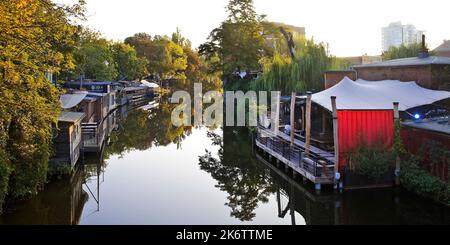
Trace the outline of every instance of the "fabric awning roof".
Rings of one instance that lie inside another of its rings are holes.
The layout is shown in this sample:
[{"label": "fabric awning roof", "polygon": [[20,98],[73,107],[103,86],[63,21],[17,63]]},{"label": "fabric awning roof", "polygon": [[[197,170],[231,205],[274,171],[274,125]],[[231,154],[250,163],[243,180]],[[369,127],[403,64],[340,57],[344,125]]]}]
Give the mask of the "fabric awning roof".
[{"label": "fabric awning roof", "polygon": [[[418,85],[414,82],[403,82],[396,80],[370,81],[361,80],[353,81],[346,77],[340,82],[331,88],[312,95],[312,101],[320,105],[326,109],[332,112],[331,101],[331,96],[336,96],[337,110],[386,110],[393,109],[393,102],[399,102],[399,110],[404,111],[419,106],[431,104],[437,101],[450,98],[450,92],[446,91],[441,91],[426,89]],[[301,96],[303,99],[305,96]]]},{"label": "fabric awning roof", "polygon": [[63,109],[68,109],[72,108],[76,106],[86,97],[88,93],[85,91],[77,91],[74,93],[64,94],[60,96],[60,102]]}]

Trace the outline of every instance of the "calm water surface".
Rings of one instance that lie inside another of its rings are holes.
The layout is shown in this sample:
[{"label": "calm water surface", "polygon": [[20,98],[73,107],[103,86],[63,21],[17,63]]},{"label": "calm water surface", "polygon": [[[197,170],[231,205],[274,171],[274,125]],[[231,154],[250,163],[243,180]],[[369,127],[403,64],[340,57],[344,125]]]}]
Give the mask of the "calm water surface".
[{"label": "calm water surface", "polygon": [[205,224],[419,224],[450,224],[450,210],[399,190],[377,190],[336,194],[331,190],[324,190],[318,195],[310,185],[305,185],[289,177],[289,173],[277,168],[265,158],[254,152],[248,132],[242,128],[209,129],[204,127],[194,128],[189,127],[175,128],[170,125],[171,105],[163,103],[153,111],[123,109],[113,114],[114,120],[109,120],[111,132],[102,154],[86,156],[73,175],[51,183],[38,195],[29,200],[12,203],[0,220],[2,224]]}]

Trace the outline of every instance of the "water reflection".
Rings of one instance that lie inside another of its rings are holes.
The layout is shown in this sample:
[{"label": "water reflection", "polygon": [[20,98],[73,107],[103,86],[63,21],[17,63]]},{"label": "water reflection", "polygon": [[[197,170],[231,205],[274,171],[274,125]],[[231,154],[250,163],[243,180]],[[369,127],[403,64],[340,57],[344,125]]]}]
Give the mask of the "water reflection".
[{"label": "water reflection", "polygon": [[213,157],[207,149],[205,154],[199,157],[199,162],[201,169],[207,171],[218,183],[217,187],[226,192],[228,201],[226,205],[230,207],[230,215],[242,221],[251,221],[256,215],[255,211],[259,205],[267,202],[275,193],[277,206],[277,217],[283,219],[289,218],[292,225],[301,224],[315,225],[334,224],[450,224],[450,209],[430,202],[403,191],[394,189],[367,190],[342,193],[336,193],[331,190],[317,194],[312,185],[300,184],[299,180],[294,178],[291,172],[286,171],[253,150],[249,134],[245,129],[227,127],[223,128],[223,137],[215,133],[208,132],[208,136],[214,145],[219,145],[218,157]]},{"label": "water reflection", "polygon": [[237,218],[242,221],[250,221],[257,215],[253,212],[260,203],[267,203],[269,195],[274,192],[274,184],[267,171],[261,168],[254,157],[252,157],[252,149],[245,138],[248,134],[242,132],[243,129],[235,128],[225,128],[223,131],[223,138],[219,135],[212,132],[208,132],[208,137],[211,138],[213,145],[219,145],[218,157],[213,157],[207,149],[205,154],[199,157],[199,162],[201,169],[211,174],[214,179],[218,181],[216,187],[228,194],[226,205],[230,207],[231,211],[230,215]]},{"label": "water reflection", "polygon": [[89,200],[89,195],[82,188],[85,178],[83,170],[79,169],[69,178],[50,184],[46,186],[46,191],[42,192],[37,196],[26,202],[18,202],[10,205],[15,207],[12,209],[8,209],[6,213],[0,217],[0,224],[77,224],[79,223],[82,211],[85,204]]},{"label": "water reflection", "polygon": [[122,155],[121,154],[134,150],[146,150],[152,147],[165,146],[172,143],[180,145],[183,139],[190,135],[192,128],[190,127],[174,127],[171,122],[171,112],[175,106],[166,102],[162,102],[159,107],[149,111],[141,110],[134,110],[130,112],[127,112],[127,116],[122,119],[119,123],[118,130],[111,133],[109,146],[106,149],[106,157],[116,154]]},{"label": "water reflection", "polygon": [[161,100],[160,107],[148,111],[122,107],[110,116],[105,127],[109,133],[102,153],[89,155],[81,159],[82,163],[72,176],[51,183],[38,195],[29,200],[10,204],[5,214],[0,217],[0,224],[296,224],[450,224],[450,210],[398,190],[385,190],[354,192],[336,194],[331,190],[316,194],[312,185],[302,184],[300,180],[292,178],[292,173],[287,172],[254,150],[249,132],[244,128],[225,127],[221,129],[211,129],[187,127],[172,127],[170,119],[173,105]]}]

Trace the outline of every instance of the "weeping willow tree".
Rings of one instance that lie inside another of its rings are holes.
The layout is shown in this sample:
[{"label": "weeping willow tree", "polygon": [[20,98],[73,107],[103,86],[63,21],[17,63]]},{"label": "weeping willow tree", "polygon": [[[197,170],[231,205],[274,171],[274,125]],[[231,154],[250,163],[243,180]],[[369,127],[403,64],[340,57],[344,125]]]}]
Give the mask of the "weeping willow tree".
[{"label": "weeping willow tree", "polygon": [[284,94],[288,94],[292,92],[318,91],[323,89],[323,71],[331,69],[342,69],[348,67],[347,63],[334,57],[329,54],[327,45],[323,43],[316,44],[313,40],[308,40],[304,38],[296,38],[296,57],[293,61],[289,56],[277,53],[271,58],[262,59],[261,64],[263,68],[263,74],[251,84],[252,89],[259,91],[263,90],[268,91],[280,91]]}]

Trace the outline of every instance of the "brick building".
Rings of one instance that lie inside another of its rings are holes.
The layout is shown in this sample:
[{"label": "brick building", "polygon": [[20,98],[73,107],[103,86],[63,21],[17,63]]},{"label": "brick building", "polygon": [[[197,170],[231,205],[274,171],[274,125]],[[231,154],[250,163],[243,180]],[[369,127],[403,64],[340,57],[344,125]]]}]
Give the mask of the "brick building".
[{"label": "brick building", "polygon": [[331,88],[333,86],[338,83],[345,77],[347,77],[354,81],[355,80],[357,79],[355,70],[332,70],[324,72],[325,89]]},{"label": "brick building", "polygon": [[450,57],[450,40],[444,40],[444,42],[439,46],[435,49],[433,51],[437,56],[448,57]]},{"label": "brick building", "polygon": [[420,86],[431,89],[440,90],[450,90],[450,58],[434,56],[430,56],[425,58],[421,58],[417,57],[391,60],[382,62],[363,65],[358,65],[353,67],[357,74],[357,78],[372,81],[393,79],[391,80],[410,81],[416,81]]}]

